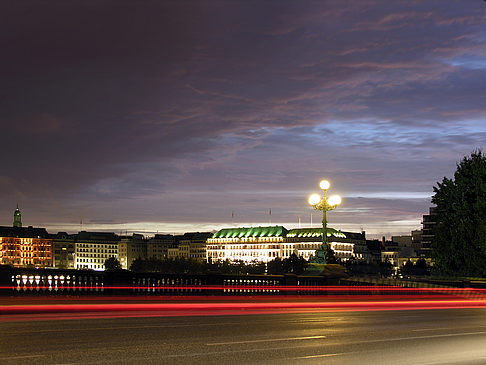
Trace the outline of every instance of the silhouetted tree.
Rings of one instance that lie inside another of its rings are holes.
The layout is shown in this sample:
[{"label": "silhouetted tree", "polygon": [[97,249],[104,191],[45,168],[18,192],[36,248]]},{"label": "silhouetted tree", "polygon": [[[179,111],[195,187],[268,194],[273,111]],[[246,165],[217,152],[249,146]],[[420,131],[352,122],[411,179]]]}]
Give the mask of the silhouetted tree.
[{"label": "silhouetted tree", "polygon": [[444,178],[434,189],[435,194],[432,199],[432,203],[436,204],[437,220],[432,247],[436,267],[440,272],[451,275],[484,276],[486,272],[486,156],[479,150],[474,152],[468,157],[464,157],[457,167],[453,179]]},{"label": "silhouetted tree", "polygon": [[130,266],[129,270],[135,272],[144,272],[145,260],[140,259],[142,258],[138,258],[134,260]]},{"label": "silhouetted tree", "polygon": [[267,273],[271,275],[279,275],[284,273],[283,264],[283,260],[279,257],[278,257],[273,260],[267,263]]},{"label": "silhouetted tree", "polygon": [[426,259],[419,259],[415,264],[409,260],[400,268],[400,273],[407,276],[421,276],[430,275],[430,268],[427,264],[425,260]]},{"label": "silhouetted tree", "polygon": [[304,272],[306,265],[307,267],[307,262],[304,258],[293,253],[290,257],[283,260],[283,269],[284,273],[288,273],[301,274]]},{"label": "silhouetted tree", "polygon": [[383,262],[381,262],[378,264],[379,270],[380,275],[383,277],[388,277],[392,275],[393,271],[393,267],[391,263],[387,260]]},{"label": "silhouetted tree", "polygon": [[104,263],[105,270],[108,271],[112,271],[121,270],[122,268],[120,263],[118,259],[114,257],[109,257],[111,258],[106,259]]}]

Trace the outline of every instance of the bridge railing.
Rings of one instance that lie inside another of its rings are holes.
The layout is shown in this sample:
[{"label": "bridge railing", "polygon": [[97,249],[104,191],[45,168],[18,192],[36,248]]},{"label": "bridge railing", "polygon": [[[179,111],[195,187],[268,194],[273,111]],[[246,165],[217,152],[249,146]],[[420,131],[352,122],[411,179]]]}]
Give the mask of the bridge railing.
[{"label": "bridge railing", "polygon": [[7,266],[0,266],[0,295],[73,295],[77,296],[92,295],[224,295],[367,295],[428,294],[432,295],[437,294],[486,297],[486,282],[442,281],[425,280],[421,282],[404,280],[368,278],[331,279],[320,276],[310,276],[289,274],[281,275],[234,275],[213,273],[207,274],[184,274],[138,273],[127,271],[103,272],[99,271],[22,268],[14,268]]},{"label": "bridge railing", "polygon": [[120,295],[271,295],[304,293],[303,285],[323,286],[329,284],[327,279],[320,277],[308,277],[302,278],[292,274],[284,275],[235,275],[211,273],[198,275],[192,274],[137,273],[126,271],[103,272],[99,271],[20,268],[15,268],[3,266],[0,270],[0,294],[5,295]]}]

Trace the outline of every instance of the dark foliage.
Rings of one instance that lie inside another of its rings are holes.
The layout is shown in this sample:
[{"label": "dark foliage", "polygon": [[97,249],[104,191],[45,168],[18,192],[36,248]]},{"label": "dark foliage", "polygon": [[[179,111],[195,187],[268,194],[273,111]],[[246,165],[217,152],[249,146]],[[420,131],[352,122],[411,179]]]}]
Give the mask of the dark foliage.
[{"label": "dark foliage", "polygon": [[155,259],[141,260],[143,259],[137,259],[133,261],[130,270],[136,272],[153,272],[177,274],[202,274],[211,273],[234,274],[265,274],[265,264],[256,262],[247,264],[241,261],[233,262],[225,261],[212,263],[202,262],[192,259],[179,258],[161,260]]},{"label": "dark foliage", "polygon": [[122,268],[120,263],[118,259],[114,257],[109,257],[111,258],[106,259],[104,263],[105,270],[108,271],[114,271],[121,270]]},{"label": "dark foliage", "polygon": [[347,270],[351,275],[356,276],[375,276],[388,277],[393,274],[393,266],[389,261],[377,263],[368,263],[361,261],[349,260],[344,263]]},{"label": "dark foliage", "polygon": [[430,269],[431,269],[427,264],[425,260],[426,259],[419,259],[415,264],[409,260],[400,268],[400,273],[405,276],[426,276],[430,275]]},{"label": "dark foliage", "polygon": [[465,157],[458,165],[453,179],[445,178],[434,187],[435,196],[431,200],[436,206],[437,220],[432,247],[436,268],[443,274],[454,276],[486,276],[486,156],[480,151],[475,151],[469,157]]},{"label": "dark foliage", "polygon": [[180,274],[184,273],[191,274],[204,274],[209,273],[232,274],[242,275],[249,274],[255,275],[268,273],[269,274],[280,274],[289,273],[302,274],[307,264],[306,260],[294,254],[290,257],[283,260],[277,258],[267,264],[259,262],[246,263],[242,261],[230,262],[229,260],[223,261],[219,261],[212,263],[202,262],[191,259],[180,258],[159,260],[155,259],[142,260],[140,258],[133,261],[129,270],[136,272],[154,272]]},{"label": "dark foliage", "polygon": [[298,275],[303,273],[307,265],[307,261],[304,258],[300,256],[300,257],[294,253],[288,258],[283,260],[283,265],[282,265],[284,273],[291,273],[296,274]]}]

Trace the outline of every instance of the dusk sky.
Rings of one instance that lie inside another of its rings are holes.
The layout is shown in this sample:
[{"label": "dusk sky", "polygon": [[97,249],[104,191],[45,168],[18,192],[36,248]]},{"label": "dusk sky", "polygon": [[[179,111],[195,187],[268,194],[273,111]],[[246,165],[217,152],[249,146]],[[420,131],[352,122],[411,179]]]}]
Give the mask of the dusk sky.
[{"label": "dusk sky", "polygon": [[[368,237],[407,233],[420,228],[422,215],[427,213],[434,185],[445,176],[452,177],[458,161],[478,148],[486,150],[486,2],[481,0],[439,1],[176,1],[78,0],[26,1],[0,0],[0,117],[2,144],[0,182],[0,225],[11,225],[17,202],[23,214],[23,224],[47,228],[50,232],[87,230],[172,233],[216,230],[224,227],[281,224],[288,228],[309,226],[312,209],[306,204],[309,193],[318,192],[319,179],[326,177],[333,183],[330,192],[343,195],[342,206],[329,214],[329,226],[346,231],[366,231]],[[313,212],[314,227],[320,223],[319,212]]]}]

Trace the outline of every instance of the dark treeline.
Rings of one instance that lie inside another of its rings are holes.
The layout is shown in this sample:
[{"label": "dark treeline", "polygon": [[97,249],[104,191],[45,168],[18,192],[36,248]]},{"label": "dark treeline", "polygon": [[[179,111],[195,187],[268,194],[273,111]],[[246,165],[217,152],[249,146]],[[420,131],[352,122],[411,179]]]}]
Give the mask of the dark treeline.
[{"label": "dark treeline", "polygon": [[427,264],[425,259],[419,259],[415,264],[411,261],[407,261],[400,269],[400,273],[405,276],[427,276],[431,274],[431,270],[432,268],[428,265]]},{"label": "dark treeline", "polygon": [[434,195],[431,202],[436,205],[436,222],[432,244],[432,252],[435,263],[434,267],[440,274],[449,276],[476,277],[486,277],[486,156],[480,149],[463,158],[458,164],[453,178],[445,178],[434,187]]},{"label": "dark treeline", "polygon": [[[389,277],[393,275],[394,273],[393,265],[388,261],[376,263],[368,263],[360,261],[350,260],[342,264],[346,267],[348,274],[355,276],[372,276]],[[427,276],[431,275],[432,268],[427,264],[425,259],[420,259],[415,263],[409,260],[400,268],[398,274],[405,276]]]},{"label": "dark treeline", "polygon": [[216,262],[212,263],[202,262],[192,259],[181,258],[167,259],[162,260],[158,259],[135,259],[129,269],[134,272],[146,273],[151,272],[173,274],[206,274],[210,273],[247,275],[248,274],[265,274],[275,275],[288,273],[301,274],[303,273],[307,264],[306,260],[293,254],[292,256],[286,259],[277,258],[267,264],[259,262],[246,263],[242,261],[230,262],[229,260]]},{"label": "dark treeline", "polygon": [[360,261],[348,260],[344,264],[349,274],[353,276],[373,276],[390,277],[393,273],[393,266],[389,261],[376,263],[368,263]]}]

